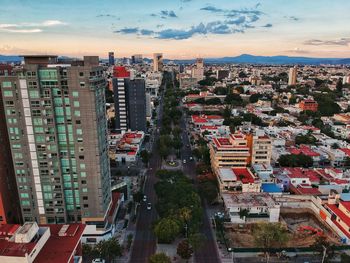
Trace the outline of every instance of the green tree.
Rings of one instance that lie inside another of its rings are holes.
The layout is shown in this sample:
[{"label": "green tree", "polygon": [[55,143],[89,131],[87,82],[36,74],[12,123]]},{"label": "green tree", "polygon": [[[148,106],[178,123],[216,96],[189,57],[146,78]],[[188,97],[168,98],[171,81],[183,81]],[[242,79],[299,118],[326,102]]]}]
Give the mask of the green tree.
[{"label": "green tree", "polygon": [[199,185],[199,191],[202,197],[203,197],[209,202],[207,203],[212,203],[217,199],[218,195],[218,190],[215,182],[214,182],[207,180],[206,181],[200,182]]},{"label": "green tree", "polygon": [[180,232],[180,228],[179,223],[175,220],[171,218],[163,218],[159,220],[155,226],[154,231],[158,239],[159,243],[170,243],[175,240],[175,239],[178,235]]},{"label": "green tree", "polygon": [[122,247],[120,246],[116,237],[113,237],[107,240],[103,240],[96,244],[96,249],[99,253],[99,254],[102,258],[106,259],[107,262],[109,262],[114,258],[122,256]]},{"label": "green tree", "polygon": [[133,194],[133,201],[137,203],[139,203],[143,200],[144,194],[140,191],[139,191]]},{"label": "green tree", "polygon": [[158,253],[153,255],[152,255],[149,260],[149,263],[171,263],[171,259],[164,253]]},{"label": "green tree", "polygon": [[180,257],[188,262],[188,259],[190,259],[193,253],[193,248],[191,247],[189,242],[188,239],[184,239],[178,244],[177,249],[177,253]]},{"label": "green tree", "polygon": [[264,95],[257,93],[253,93],[255,94],[252,94],[249,98],[250,103],[255,103]]},{"label": "green tree", "polygon": [[196,251],[200,249],[204,246],[205,242],[207,239],[205,235],[201,233],[195,233],[191,235],[190,235],[188,239],[189,242],[194,251]]},{"label": "green tree", "polygon": [[281,247],[286,244],[289,238],[288,235],[287,230],[279,223],[258,223],[253,230],[253,236],[255,245],[263,249],[264,254],[265,256],[266,262],[269,262],[270,254],[270,249],[273,248],[277,248]]},{"label": "green tree", "polygon": [[149,161],[150,157],[150,153],[146,150],[142,150],[140,153],[141,158],[143,163],[147,166],[148,166]]},{"label": "green tree", "polygon": [[234,106],[238,106],[243,104],[243,100],[239,94],[235,93],[231,93],[226,96],[225,101],[226,104],[230,104]]}]

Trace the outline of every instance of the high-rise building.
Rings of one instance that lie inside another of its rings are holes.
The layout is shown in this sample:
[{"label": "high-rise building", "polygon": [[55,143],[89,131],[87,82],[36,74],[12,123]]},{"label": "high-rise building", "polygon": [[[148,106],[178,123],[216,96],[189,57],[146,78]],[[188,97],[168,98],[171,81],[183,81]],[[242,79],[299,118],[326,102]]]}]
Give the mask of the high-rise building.
[{"label": "high-rise building", "polygon": [[153,56],[153,71],[157,72],[158,71],[162,71],[163,69],[163,54],[161,53],[154,53]]},{"label": "high-rise building", "polygon": [[196,79],[199,81],[204,79],[204,62],[203,58],[197,58],[196,61],[195,65],[192,69],[192,77]]},{"label": "high-rise building", "polygon": [[7,129],[10,136],[10,143],[23,221],[36,221],[40,223],[97,222],[104,220],[111,201],[110,174],[107,138],[107,125],[105,113],[105,84],[98,58],[93,56],[85,57],[83,61],[75,61],[70,64],[56,64],[57,56],[25,56],[23,70],[15,76],[8,76],[0,77],[0,83],[6,115]]},{"label": "high-rise building", "polygon": [[142,54],[136,54],[131,57],[132,63],[133,64],[142,64],[143,62],[143,58]]},{"label": "high-rise building", "polygon": [[291,67],[289,71],[289,76],[288,85],[296,85],[297,81],[297,68],[295,65],[292,69]]},{"label": "high-rise building", "polygon": [[130,78],[130,73],[123,67],[115,67],[114,71],[113,86],[114,90],[115,110],[116,114],[115,121],[115,129],[119,132],[125,131],[129,129],[133,131],[146,131],[146,101],[145,80],[142,78]]},{"label": "high-rise building", "polygon": [[[8,224],[19,223],[21,220],[21,216],[19,204],[18,194],[16,184],[16,179],[14,171],[8,133],[6,126],[6,115],[12,115],[15,110],[11,109],[7,109],[5,113],[2,98],[2,91],[0,90],[0,155],[0,224]],[[11,129],[11,139],[15,139],[20,136],[19,131],[17,135],[14,132],[19,130],[15,130]]]},{"label": "high-rise building", "polygon": [[108,55],[109,61],[109,65],[112,66],[115,64],[114,52],[109,52]]}]

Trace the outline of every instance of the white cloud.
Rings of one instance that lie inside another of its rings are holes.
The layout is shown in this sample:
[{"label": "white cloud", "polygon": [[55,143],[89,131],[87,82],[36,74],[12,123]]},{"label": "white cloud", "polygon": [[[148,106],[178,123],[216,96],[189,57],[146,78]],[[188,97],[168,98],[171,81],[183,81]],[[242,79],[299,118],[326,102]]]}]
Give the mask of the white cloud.
[{"label": "white cloud", "polygon": [[59,20],[46,20],[39,23],[27,23],[9,24],[3,23],[5,24],[0,24],[0,31],[6,32],[17,33],[38,33],[43,32],[43,28],[47,27],[51,27],[63,25],[67,25],[68,24]]}]

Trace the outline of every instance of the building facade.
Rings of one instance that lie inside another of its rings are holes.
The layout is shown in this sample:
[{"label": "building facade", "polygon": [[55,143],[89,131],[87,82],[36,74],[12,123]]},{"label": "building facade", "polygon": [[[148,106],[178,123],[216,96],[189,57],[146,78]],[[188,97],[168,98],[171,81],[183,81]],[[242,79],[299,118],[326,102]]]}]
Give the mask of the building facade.
[{"label": "building facade", "polygon": [[35,221],[43,224],[50,223],[89,222],[103,221],[111,202],[110,177],[107,137],[107,123],[105,113],[105,98],[104,94],[105,84],[98,57],[84,57],[84,61],[75,61],[70,64],[56,64],[57,56],[25,56],[23,70],[15,76],[0,77],[0,83],[5,111],[9,113],[6,117],[12,155],[20,201],[22,216],[24,221]]},{"label": "building facade", "polygon": [[114,96],[116,113],[115,124],[115,128],[117,132],[128,131],[126,130],[139,131],[146,131],[146,92],[145,81],[143,78],[139,78],[131,79],[130,76],[124,67],[116,67],[113,80]]},{"label": "building facade", "polygon": [[297,68],[295,65],[292,69],[291,67],[289,73],[288,85],[296,85],[297,81]]},{"label": "building facade", "polygon": [[[8,108],[5,113],[4,107],[2,99],[2,92],[0,92],[0,156],[0,224],[6,224],[19,223],[21,220],[21,216],[18,197],[18,193],[16,185],[16,179],[14,171],[12,158],[11,151],[7,129],[6,120],[6,115],[12,114],[13,110]],[[11,137],[18,137],[20,134],[11,134]]]},{"label": "building facade", "polygon": [[109,65],[112,66],[115,64],[114,52],[110,52],[109,51],[108,56]]},{"label": "building facade", "polygon": [[153,71],[155,72],[162,71],[163,69],[163,54],[161,53],[154,53],[153,56]]}]

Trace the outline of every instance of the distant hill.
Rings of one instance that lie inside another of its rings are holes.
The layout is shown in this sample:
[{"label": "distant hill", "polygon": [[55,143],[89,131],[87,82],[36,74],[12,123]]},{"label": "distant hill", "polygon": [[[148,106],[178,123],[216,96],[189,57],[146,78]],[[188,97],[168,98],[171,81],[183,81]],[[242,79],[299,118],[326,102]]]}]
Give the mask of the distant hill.
[{"label": "distant hill", "polygon": [[[330,64],[334,65],[339,64],[350,64],[350,58],[322,58],[300,57],[278,56],[257,56],[246,54],[242,54],[242,55],[234,57],[210,58],[204,58],[205,63],[214,64],[214,63],[221,64],[225,63],[248,64],[254,64],[283,65],[281,64],[289,65],[296,64],[311,65]],[[195,62],[195,60],[171,60],[177,63],[182,63],[186,64]]]},{"label": "distant hill", "polygon": [[[339,64],[346,65],[350,65],[350,58],[321,58],[301,57],[279,56],[256,56],[248,54],[241,54],[243,55],[233,57],[211,58],[204,58],[205,63],[210,64],[222,64],[226,63],[245,64],[254,64],[277,65],[291,65],[295,64],[312,65],[328,64],[335,65]],[[13,62],[16,63],[21,62],[24,58],[17,56],[13,55],[13,56],[0,55],[0,63],[9,63]],[[188,64],[196,62],[194,59],[184,60],[174,60],[164,59],[164,62],[174,61],[175,63],[184,64]],[[152,60],[148,58],[144,58],[144,62],[151,62]],[[105,59],[101,59],[101,61],[108,61]],[[58,57],[63,59],[68,57]]]},{"label": "distant hill", "polygon": [[7,56],[5,55],[0,55],[0,63],[18,63],[22,61],[23,59],[23,58],[18,56],[12,55]]}]

